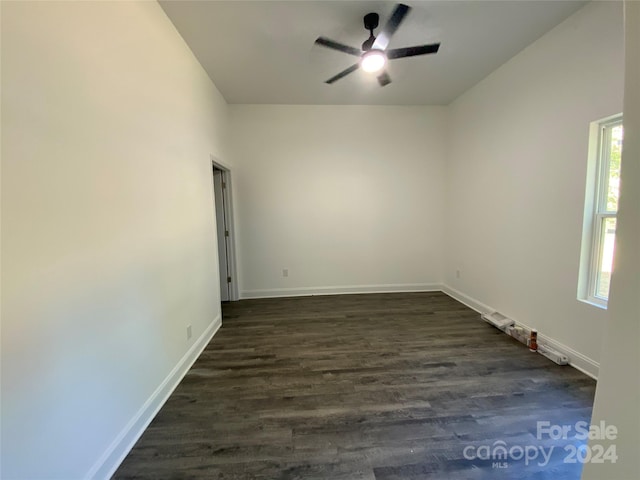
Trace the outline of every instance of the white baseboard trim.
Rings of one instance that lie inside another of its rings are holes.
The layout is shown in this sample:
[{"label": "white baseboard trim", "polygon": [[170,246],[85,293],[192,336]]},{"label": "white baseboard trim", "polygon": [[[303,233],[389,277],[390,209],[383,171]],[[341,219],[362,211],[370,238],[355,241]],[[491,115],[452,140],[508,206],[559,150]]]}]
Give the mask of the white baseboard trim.
[{"label": "white baseboard trim", "polygon": [[[561,353],[566,355],[570,360],[569,364],[573,367],[591,377],[597,380],[599,369],[599,363],[564,344],[538,331],[538,338],[540,343],[544,344]],[[493,312],[497,310],[447,285],[442,285],[442,291],[446,294],[481,314]],[[532,327],[514,319],[518,325],[530,330]]]},{"label": "white baseboard trim", "polygon": [[372,293],[414,292],[442,291],[442,285],[437,282],[432,284],[397,284],[375,285],[332,286],[322,287],[310,287],[254,290],[246,290],[241,292],[240,299],[273,298],[303,296]]},{"label": "white baseboard trim", "polygon": [[[573,367],[594,379],[597,380],[599,372],[599,363],[564,344],[548,336],[539,334],[540,342],[547,345],[557,351],[566,355],[570,360],[569,364]],[[526,328],[531,328],[524,325],[522,325]]]},{"label": "white baseboard trim", "polygon": [[443,283],[442,288],[442,292],[448,295],[456,300],[472,309],[481,314],[490,313],[496,310],[489,306]]},{"label": "white baseboard trim", "polygon": [[90,479],[108,479],[112,476],[148,426],[199,356],[222,325],[221,315],[218,315],[191,347],[133,417],[121,431],[104,453],[88,472],[85,478]]}]

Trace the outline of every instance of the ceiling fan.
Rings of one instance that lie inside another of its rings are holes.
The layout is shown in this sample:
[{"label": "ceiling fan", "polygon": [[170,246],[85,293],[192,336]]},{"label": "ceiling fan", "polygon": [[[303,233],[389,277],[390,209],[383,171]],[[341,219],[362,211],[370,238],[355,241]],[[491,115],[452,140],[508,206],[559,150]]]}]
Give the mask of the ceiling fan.
[{"label": "ceiling fan", "polygon": [[355,56],[360,58],[358,62],[332,77],[324,83],[331,84],[360,68],[367,72],[374,73],[380,72],[377,77],[379,83],[382,87],[392,82],[385,68],[387,61],[400,58],[437,53],[440,43],[392,49],[387,49],[392,37],[410,10],[409,6],[402,4],[397,4],[391,16],[377,36],[373,34],[374,29],[378,27],[380,16],[376,13],[370,13],[364,16],[364,26],[370,32],[370,36],[362,45],[361,49],[351,47],[324,37],[320,37],[314,42],[319,45]]}]

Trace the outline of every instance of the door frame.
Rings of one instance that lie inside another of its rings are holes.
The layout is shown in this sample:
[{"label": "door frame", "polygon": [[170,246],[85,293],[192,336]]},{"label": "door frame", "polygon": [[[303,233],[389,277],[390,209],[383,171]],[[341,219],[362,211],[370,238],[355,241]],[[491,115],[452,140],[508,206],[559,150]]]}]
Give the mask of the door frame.
[{"label": "door frame", "polygon": [[[237,270],[234,221],[233,204],[232,181],[231,168],[225,164],[213,155],[210,155],[210,163],[211,167],[210,171],[212,188],[212,197],[215,203],[213,170],[214,168],[222,171],[225,187],[222,192],[224,203],[223,208],[229,234],[227,242],[227,264],[231,279],[229,286],[229,297],[230,301],[235,301],[239,300],[239,286]],[[214,217],[216,219],[215,204],[212,204]],[[218,255],[219,250],[216,244],[217,250],[216,255]],[[216,242],[220,242],[219,237]]]}]

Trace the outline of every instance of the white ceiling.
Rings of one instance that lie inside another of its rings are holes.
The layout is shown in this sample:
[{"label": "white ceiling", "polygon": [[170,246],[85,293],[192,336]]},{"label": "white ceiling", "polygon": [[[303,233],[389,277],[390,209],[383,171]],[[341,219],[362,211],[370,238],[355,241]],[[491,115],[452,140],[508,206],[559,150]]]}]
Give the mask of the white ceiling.
[{"label": "white ceiling", "polygon": [[438,54],[392,60],[387,68],[393,83],[380,88],[375,77],[359,70],[329,86],[324,81],[354,63],[354,57],[314,45],[315,39],[321,35],[358,48],[368,36],[361,19],[366,13],[375,12],[380,14],[380,27],[385,23],[397,1],[317,1],[309,0],[287,1],[161,1],[160,4],[227,101],[232,104],[327,104],[446,105],[585,4],[585,1],[478,0],[468,1],[406,1],[412,8],[388,48],[392,48],[441,42]]}]

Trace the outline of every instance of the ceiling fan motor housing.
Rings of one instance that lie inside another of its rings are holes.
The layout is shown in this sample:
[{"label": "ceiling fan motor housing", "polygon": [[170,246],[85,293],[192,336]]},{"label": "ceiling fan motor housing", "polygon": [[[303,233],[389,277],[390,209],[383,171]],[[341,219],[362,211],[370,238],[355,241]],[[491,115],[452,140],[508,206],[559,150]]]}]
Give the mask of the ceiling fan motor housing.
[{"label": "ceiling fan motor housing", "polygon": [[378,27],[379,23],[379,15],[376,13],[370,13],[364,16],[364,25],[367,30],[371,31]]}]

